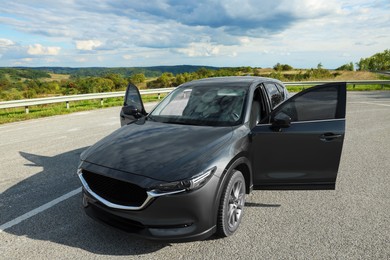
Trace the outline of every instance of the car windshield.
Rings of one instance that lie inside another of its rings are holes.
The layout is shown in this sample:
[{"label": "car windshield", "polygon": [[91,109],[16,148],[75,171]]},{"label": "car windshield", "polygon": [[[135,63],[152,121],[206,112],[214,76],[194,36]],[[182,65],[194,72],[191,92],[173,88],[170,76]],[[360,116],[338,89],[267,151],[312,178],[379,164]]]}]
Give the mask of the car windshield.
[{"label": "car windshield", "polygon": [[183,86],[176,89],[169,95],[153,110],[149,116],[152,119],[159,122],[168,123],[195,125],[218,126],[232,126],[240,124],[242,120],[247,89],[241,86],[222,85],[195,85]]}]

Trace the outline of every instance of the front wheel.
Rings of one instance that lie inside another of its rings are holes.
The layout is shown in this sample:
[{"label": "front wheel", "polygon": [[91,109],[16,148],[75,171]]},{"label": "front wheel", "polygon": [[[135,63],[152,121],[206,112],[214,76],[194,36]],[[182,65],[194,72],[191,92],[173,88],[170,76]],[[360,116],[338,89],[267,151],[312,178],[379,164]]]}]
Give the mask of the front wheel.
[{"label": "front wheel", "polygon": [[218,214],[218,228],[217,233],[221,236],[226,237],[232,235],[238,228],[241,221],[244,206],[245,202],[245,194],[246,190],[245,185],[245,179],[240,171],[234,170],[232,174],[226,184],[223,191],[220,203]]}]

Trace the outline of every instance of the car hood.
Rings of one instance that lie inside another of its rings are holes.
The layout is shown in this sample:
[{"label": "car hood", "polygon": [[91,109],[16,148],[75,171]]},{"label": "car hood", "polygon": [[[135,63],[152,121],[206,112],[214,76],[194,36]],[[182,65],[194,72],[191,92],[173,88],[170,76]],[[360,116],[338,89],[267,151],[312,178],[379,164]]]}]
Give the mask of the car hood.
[{"label": "car hood", "polygon": [[232,136],[232,127],[221,127],[199,126],[183,125],[162,123],[151,121],[141,121],[141,123],[133,123],[122,127],[89,148],[81,155],[81,160],[90,163],[121,171],[162,181],[173,181],[189,178],[203,170],[201,167],[208,167],[203,164],[211,160],[213,156]]}]

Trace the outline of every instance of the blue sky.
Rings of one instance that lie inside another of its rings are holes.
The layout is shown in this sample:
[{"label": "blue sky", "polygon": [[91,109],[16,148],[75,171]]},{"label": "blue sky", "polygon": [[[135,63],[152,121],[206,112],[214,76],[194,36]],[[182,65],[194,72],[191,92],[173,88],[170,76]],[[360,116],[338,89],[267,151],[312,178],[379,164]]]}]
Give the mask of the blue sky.
[{"label": "blue sky", "polygon": [[15,66],[120,67],[191,64],[191,65],[272,67],[278,62],[300,68],[316,67],[320,61],[325,68],[334,68],[349,62],[357,62],[360,58],[369,56],[390,48],[390,0],[215,0],[150,0],[146,1],[132,0],[91,0],[87,1],[75,0],[54,1],[50,0],[20,0],[10,1],[0,0],[0,66]]}]

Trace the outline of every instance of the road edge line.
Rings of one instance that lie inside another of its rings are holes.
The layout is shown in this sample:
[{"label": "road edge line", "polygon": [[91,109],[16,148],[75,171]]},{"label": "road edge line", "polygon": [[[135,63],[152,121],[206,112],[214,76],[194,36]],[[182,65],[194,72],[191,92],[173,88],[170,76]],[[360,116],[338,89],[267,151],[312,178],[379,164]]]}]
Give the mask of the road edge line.
[{"label": "road edge line", "polygon": [[23,221],[28,219],[48,209],[65,200],[81,192],[82,188],[80,187],[76,189],[57,198],[45,204],[26,213],[10,221],[5,223],[0,226],[0,233],[1,233],[7,229],[12,227],[22,222]]}]

